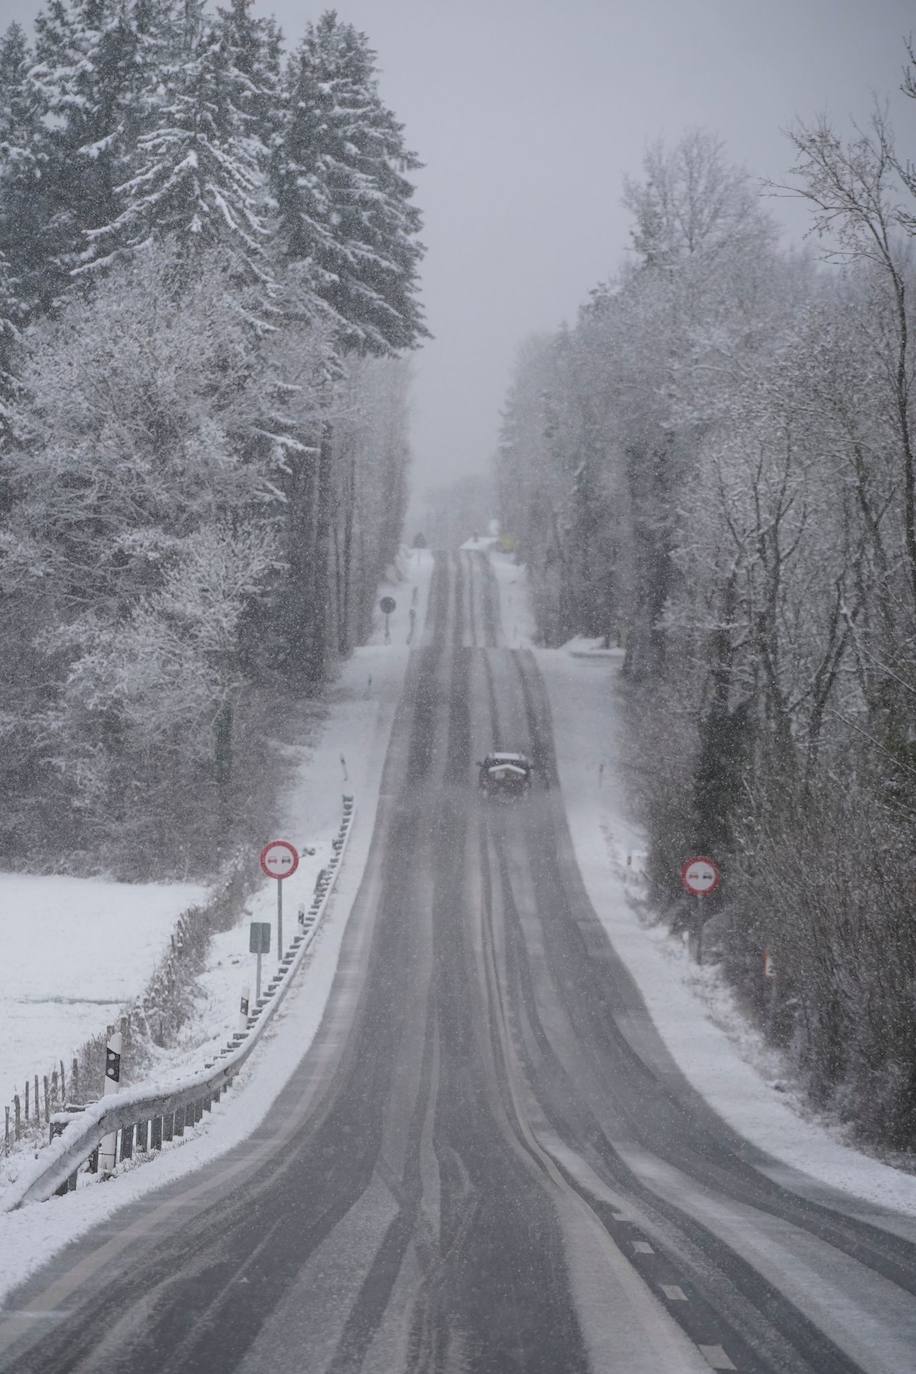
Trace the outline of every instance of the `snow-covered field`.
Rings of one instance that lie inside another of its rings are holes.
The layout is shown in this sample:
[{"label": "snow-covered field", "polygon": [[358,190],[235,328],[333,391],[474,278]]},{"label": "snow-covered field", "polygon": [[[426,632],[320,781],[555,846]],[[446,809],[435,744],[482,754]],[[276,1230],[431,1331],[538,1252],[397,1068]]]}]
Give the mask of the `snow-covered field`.
[{"label": "snow-covered field", "polygon": [[65,877],[6,874],[0,874],[0,944],[4,973],[0,989],[0,1016],[5,1030],[0,1038],[0,1104],[11,1099],[15,1087],[21,1091],[27,1076],[49,1072],[63,1058],[68,1073],[71,1052],[111,1022],[121,1008],[141,992],[167,946],[175,921],[183,910],[207,897],[205,888],[187,884],[130,884]]}]

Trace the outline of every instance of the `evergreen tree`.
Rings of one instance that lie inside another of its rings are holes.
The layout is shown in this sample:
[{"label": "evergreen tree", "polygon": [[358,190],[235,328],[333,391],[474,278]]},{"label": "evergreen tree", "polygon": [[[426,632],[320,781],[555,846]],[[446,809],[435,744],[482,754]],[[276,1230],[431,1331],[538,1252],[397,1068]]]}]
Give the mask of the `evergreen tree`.
[{"label": "evergreen tree", "polygon": [[155,240],[170,236],[184,265],[205,249],[221,248],[228,254],[241,280],[271,283],[264,256],[263,169],[266,152],[258,139],[249,134],[245,105],[250,95],[250,83],[234,64],[232,48],[226,34],[206,24],[197,35],[197,12],[192,9],[183,34],[184,52],[165,75],[166,90],[157,100],[148,94],[150,125],[137,139],[129,177],[115,189],[121,210],[110,222],[87,233],[91,243],[86,269],[96,269],[128,256]]},{"label": "evergreen tree", "polygon": [[34,59],[24,32],[18,24],[12,24],[0,40],[0,249],[7,262],[6,290],[15,292],[20,308],[32,305],[40,297],[48,248],[50,214],[48,162],[48,133],[42,121],[43,108],[37,88],[30,75]]},{"label": "evergreen tree", "polygon": [[41,303],[47,307],[69,287],[71,273],[86,259],[85,233],[110,222],[117,212],[116,187],[126,174],[127,158],[143,119],[143,91],[156,87],[155,71],[161,66],[170,40],[174,0],[72,0],[68,8],[59,0],[53,0],[36,21],[36,63],[30,75],[42,116],[40,143],[44,156],[41,256]]},{"label": "evergreen tree", "polygon": [[404,175],[422,165],[404,145],[403,128],[379,98],[374,55],[366,36],[328,11],[308,31],[288,67],[288,119],[272,166],[282,249],[287,258],[305,265],[315,292],[336,323],[340,345],[345,349],[382,354],[416,346],[427,333],[417,298],[419,265],[424,251],[417,237],[421,227],[420,211],[411,204],[414,188]]},{"label": "evergreen tree", "polygon": [[281,56],[282,36],[273,17],[253,17],[254,0],[230,0],[229,9],[218,9],[214,27],[230,54],[233,67],[238,75],[236,106],[248,137],[257,141],[259,161],[270,147],[282,124]]}]

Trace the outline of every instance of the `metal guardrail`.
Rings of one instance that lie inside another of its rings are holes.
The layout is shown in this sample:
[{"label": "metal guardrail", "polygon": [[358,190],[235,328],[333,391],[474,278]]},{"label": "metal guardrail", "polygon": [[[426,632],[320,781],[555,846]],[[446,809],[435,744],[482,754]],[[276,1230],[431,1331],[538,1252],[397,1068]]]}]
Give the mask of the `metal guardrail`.
[{"label": "metal guardrail", "polygon": [[118,1160],[132,1157],[135,1143],[140,1152],[156,1150],[197,1123],[228,1088],[256,1045],[263,1030],[286,995],[294,975],[314,937],[331,894],[348,841],[355,810],[353,797],[344,795],[342,819],[329,862],[320,873],[312,901],[299,930],[281,959],[278,970],[249,1015],[246,1030],[236,1032],[219,1053],[219,1060],[210,1060],[199,1073],[172,1086],[136,1085],[86,1105],[76,1113],[57,1113],[51,1123],[52,1138],[31,1166],[11,1185],[0,1201],[0,1211],[9,1212],[29,1202],[41,1201],[76,1188],[76,1172],[96,1155],[104,1136],[118,1131]]}]

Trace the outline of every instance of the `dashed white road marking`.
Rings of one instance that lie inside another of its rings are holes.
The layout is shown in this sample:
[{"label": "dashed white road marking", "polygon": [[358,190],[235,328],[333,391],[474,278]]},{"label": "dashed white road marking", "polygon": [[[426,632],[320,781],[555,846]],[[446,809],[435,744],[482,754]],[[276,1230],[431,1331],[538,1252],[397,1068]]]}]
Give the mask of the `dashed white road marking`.
[{"label": "dashed white road marking", "polygon": [[735,1371],[736,1367],[726,1353],[721,1345],[699,1345],[698,1348],[709,1364],[714,1370]]},{"label": "dashed white road marking", "polygon": [[680,1286],[661,1284],[661,1289],[667,1298],[671,1301],[687,1301],[686,1295]]},{"label": "dashed white road marking", "polygon": [[0,1320],[16,1321],[21,1320],[61,1320],[71,1315],[73,1309],[28,1309],[4,1308],[0,1311]]},{"label": "dashed white road marking", "polygon": [[652,1246],[648,1242],[641,1240],[637,1240],[633,1242],[633,1248],[637,1253],[650,1254],[655,1253]]}]

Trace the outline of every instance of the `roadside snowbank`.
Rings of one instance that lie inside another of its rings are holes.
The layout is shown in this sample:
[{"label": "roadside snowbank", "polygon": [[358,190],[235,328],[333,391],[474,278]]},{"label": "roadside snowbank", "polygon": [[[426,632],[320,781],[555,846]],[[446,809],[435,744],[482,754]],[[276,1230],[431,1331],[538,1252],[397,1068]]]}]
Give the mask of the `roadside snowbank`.
[{"label": "roadside snowbank", "polygon": [[514,556],[492,547],[489,556],[499,588],[503,643],[510,648],[522,647],[533,644],[537,637],[536,625],[530,607],[525,568],[517,563]]}]

